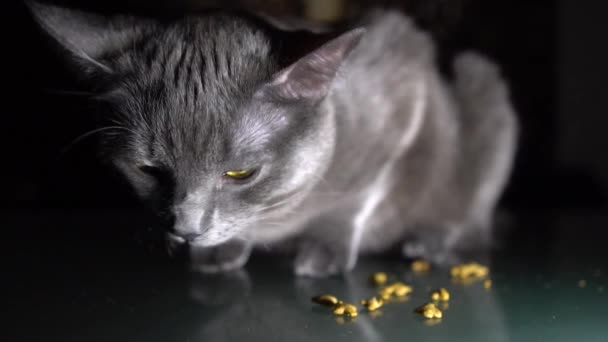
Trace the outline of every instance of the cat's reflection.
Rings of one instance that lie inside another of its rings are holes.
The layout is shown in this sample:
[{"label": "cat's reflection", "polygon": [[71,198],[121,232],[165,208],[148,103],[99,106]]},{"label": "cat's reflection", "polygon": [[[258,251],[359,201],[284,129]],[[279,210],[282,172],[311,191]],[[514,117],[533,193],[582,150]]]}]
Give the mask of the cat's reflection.
[{"label": "cat's reflection", "polygon": [[[212,276],[194,276],[191,285],[191,297],[201,309],[189,334],[190,341],[225,341],[229,340],[270,341],[390,341],[405,337],[412,340],[427,339],[450,341],[456,334],[478,340],[504,341],[508,340],[502,309],[491,291],[484,290],[481,284],[464,285],[450,283],[444,272],[422,276],[396,268],[387,270],[398,279],[408,282],[416,289],[412,297],[386,306],[382,311],[372,314],[363,312],[355,319],[333,316],[328,308],[316,306],[309,301],[312,296],[324,293],[332,293],[345,300],[354,303],[376,293],[367,280],[370,269],[379,269],[377,265],[359,268],[344,277],[321,279],[295,277],[286,269],[277,274],[259,265],[248,270]],[[453,290],[453,298],[443,321],[428,322],[413,313],[412,309],[428,300],[428,291],[438,284],[444,284]]]},{"label": "cat's reflection", "polygon": [[[322,279],[298,278],[289,273],[276,276],[262,272],[252,272],[253,278],[245,269],[232,273],[209,276],[198,275],[193,277],[190,294],[192,299],[205,308],[198,329],[192,337],[193,341],[259,340],[267,341],[271,335],[271,340],[282,341],[322,341],[330,338],[336,341],[353,339],[367,341],[382,341],[370,322],[371,318],[361,315],[354,319],[347,318],[337,319],[333,316],[328,308],[314,306],[309,299],[327,288],[340,288],[343,298],[357,298],[361,296],[356,294],[358,290],[350,278]],[[336,328],[341,325],[338,329],[349,334],[339,333],[334,336]]]}]

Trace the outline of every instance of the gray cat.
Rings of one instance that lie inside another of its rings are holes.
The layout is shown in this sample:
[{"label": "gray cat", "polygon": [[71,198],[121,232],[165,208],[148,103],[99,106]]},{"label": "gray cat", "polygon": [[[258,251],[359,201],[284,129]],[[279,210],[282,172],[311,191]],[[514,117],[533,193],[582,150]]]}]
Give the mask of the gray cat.
[{"label": "gray cat", "polygon": [[244,266],[254,246],[290,247],[296,254],[294,268],[297,275],[324,276],[353,269],[360,253],[382,251],[399,244],[408,257],[423,257],[436,262],[449,262],[460,251],[481,246],[489,235],[494,209],[510,172],[517,136],[517,124],[506,87],[495,65],[476,54],[464,53],[453,64],[455,79],[452,83],[442,80],[436,67],[433,41],[402,14],[390,11],[374,15],[363,28],[354,29],[291,61],[282,47],[294,42],[296,33],[281,31],[245,15],[227,12],[207,12],[166,21],[124,16],[106,17],[53,6],[29,3],[39,24],[71,55],[70,60],[96,88],[115,125],[106,129],[103,142],[112,163],[126,176],[138,194],[172,221],[169,239],[174,244],[189,244],[194,269],[204,272],[228,271]]}]

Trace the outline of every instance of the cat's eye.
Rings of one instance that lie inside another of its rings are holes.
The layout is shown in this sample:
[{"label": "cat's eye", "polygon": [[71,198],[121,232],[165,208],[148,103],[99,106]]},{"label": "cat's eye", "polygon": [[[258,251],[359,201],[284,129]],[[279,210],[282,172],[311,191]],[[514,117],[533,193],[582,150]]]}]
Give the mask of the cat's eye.
[{"label": "cat's eye", "polygon": [[142,166],[138,166],[138,169],[145,174],[157,178],[161,176],[162,176],[163,172],[161,168],[155,166],[147,165],[140,165]]},{"label": "cat's eye", "polygon": [[245,180],[250,178],[254,175],[255,171],[254,169],[244,169],[240,170],[231,170],[224,172],[224,176],[225,176],[231,179],[238,180]]}]

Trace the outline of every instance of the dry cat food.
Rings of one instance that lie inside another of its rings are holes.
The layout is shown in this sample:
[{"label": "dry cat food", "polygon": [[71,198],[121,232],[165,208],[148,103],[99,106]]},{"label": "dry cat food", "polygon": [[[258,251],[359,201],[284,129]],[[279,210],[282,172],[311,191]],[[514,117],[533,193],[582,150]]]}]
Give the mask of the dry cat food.
[{"label": "dry cat food", "polygon": [[[389,303],[394,299],[398,301],[407,300],[407,295],[413,291],[412,287],[402,282],[396,282],[388,283],[389,276],[384,272],[376,272],[369,277],[370,281],[378,290],[378,295],[365,299],[360,302],[367,310],[366,310],[371,317],[382,313],[378,309]],[[453,279],[465,282],[483,280],[483,285],[486,290],[492,288],[492,280],[486,278],[489,273],[488,267],[475,262],[455,265],[450,269],[450,274]],[[430,292],[430,298],[432,302],[427,303],[415,309],[415,312],[427,318],[427,322],[440,322],[443,316],[443,312],[439,307],[446,309],[451,296],[449,291],[445,288],[440,288]],[[330,307],[333,314],[339,316],[335,318],[345,322],[343,316],[353,318],[358,316],[358,309],[356,305],[344,302],[340,300],[335,296],[330,294],[324,294],[312,298],[312,301],[318,304]],[[423,260],[414,260],[411,265],[411,270],[418,273],[430,271],[430,262]]]},{"label": "dry cat food", "polygon": [[431,303],[428,303],[416,308],[415,312],[420,314],[424,316],[425,318],[430,319],[437,319],[442,318],[443,314],[441,310],[437,308],[435,304]]},{"label": "dry cat food", "polygon": [[388,278],[386,273],[382,272],[376,272],[378,273],[374,273],[370,278],[371,281],[373,285],[377,286],[381,286],[385,284],[386,283]]},{"label": "dry cat food", "polygon": [[389,300],[392,296],[399,297],[403,297],[412,292],[412,287],[403,283],[399,282],[395,282],[385,287],[380,290],[380,296],[385,300]]},{"label": "dry cat food", "polygon": [[450,297],[450,293],[445,288],[441,288],[437,290],[436,290],[431,293],[431,299],[434,301],[441,301],[445,302],[449,301]]},{"label": "dry cat food", "polygon": [[487,267],[475,262],[470,262],[472,263],[462,264],[456,265],[452,267],[450,273],[452,277],[459,280],[463,280],[484,278],[488,275],[489,271],[488,267]]},{"label": "dry cat food", "polygon": [[352,304],[346,303],[340,300],[336,296],[329,294],[323,294],[312,298],[313,302],[321,305],[328,306],[332,308],[332,312],[336,315],[346,315],[351,317],[355,317],[359,314],[356,306]]},{"label": "dry cat food", "polygon": [[313,297],[312,300],[315,303],[327,306],[333,306],[337,304],[338,304],[339,300],[335,296],[328,294],[323,294],[325,295],[321,295]]},{"label": "dry cat food", "polygon": [[415,272],[420,273],[427,272],[429,271],[431,266],[429,262],[424,260],[416,260],[411,263],[411,269]]},{"label": "dry cat food", "polygon": [[352,304],[340,302],[333,307],[332,312],[336,315],[346,315],[352,317],[356,317],[358,314],[358,310],[356,306]]},{"label": "dry cat food", "polygon": [[374,311],[383,306],[384,305],[384,301],[382,297],[375,296],[371,298],[366,300],[361,300],[361,304],[366,307],[369,312]]}]

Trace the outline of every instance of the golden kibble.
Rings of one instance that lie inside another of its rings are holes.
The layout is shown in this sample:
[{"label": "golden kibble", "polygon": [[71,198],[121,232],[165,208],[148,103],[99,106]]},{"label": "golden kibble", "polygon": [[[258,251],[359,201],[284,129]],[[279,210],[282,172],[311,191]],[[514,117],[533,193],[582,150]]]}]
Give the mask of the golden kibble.
[{"label": "golden kibble", "polygon": [[346,315],[351,317],[355,317],[358,315],[358,311],[356,306],[352,304],[341,302],[339,302],[333,306],[332,311],[334,315]]},{"label": "golden kibble", "polygon": [[493,284],[491,279],[486,279],[483,283],[483,287],[487,290],[491,289],[491,288]]},{"label": "golden kibble", "polygon": [[383,272],[376,272],[378,273],[374,273],[370,278],[371,281],[373,285],[377,286],[381,286],[385,284],[387,282],[388,278],[387,274]]},{"label": "golden kibble", "polygon": [[412,287],[401,282],[395,282],[395,283],[388,285],[380,290],[379,295],[385,300],[387,300],[394,296],[397,297],[403,297],[407,295],[412,292]]},{"label": "golden kibble", "polygon": [[386,300],[390,299],[395,291],[395,288],[392,286],[389,286],[382,288],[379,293],[381,297],[385,300]]},{"label": "golden kibble", "polygon": [[334,295],[326,294],[322,295],[316,296],[312,298],[312,301],[318,304],[326,306],[332,306],[336,305],[339,301]]},{"label": "golden kibble", "polygon": [[333,314],[338,315],[343,315],[345,312],[346,307],[345,304],[341,303],[342,304],[336,304],[333,308],[332,310]]},{"label": "golden kibble", "polygon": [[434,301],[441,301],[445,302],[449,301],[450,297],[450,293],[445,288],[441,288],[437,290],[436,290],[431,293],[431,299]]},{"label": "golden kibble", "polygon": [[408,285],[399,282],[394,284],[393,283],[394,289],[394,295],[398,297],[402,297],[407,295],[412,292],[412,287]]},{"label": "golden kibble", "polygon": [[383,298],[379,297],[373,297],[371,298],[366,300],[362,300],[361,303],[363,305],[367,308],[367,310],[371,312],[376,310],[384,305],[384,301]]},{"label": "golden kibble", "polygon": [[415,272],[420,273],[427,272],[429,271],[431,266],[429,262],[424,260],[416,260],[411,263],[411,269]]},{"label": "golden kibble", "polygon": [[480,279],[485,278],[489,273],[489,268],[476,262],[472,262],[467,264],[461,264],[453,266],[450,271],[451,277],[460,280]]},{"label": "golden kibble", "polygon": [[423,316],[427,318],[434,318],[435,311],[432,309],[427,309],[423,311]]},{"label": "golden kibble", "polygon": [[415,312],[423,315],[425,318],[430,319],[435,319],[442,318],[443,314],[441,310],[437,308],[435,304],[431,303],[428,303],[416,308]]},{"label": "golden kibble", "polygon": [[358,314],[358,310],[356,306],[351,304],[345,304],[345,314],[351,317],[356,317]]}]

